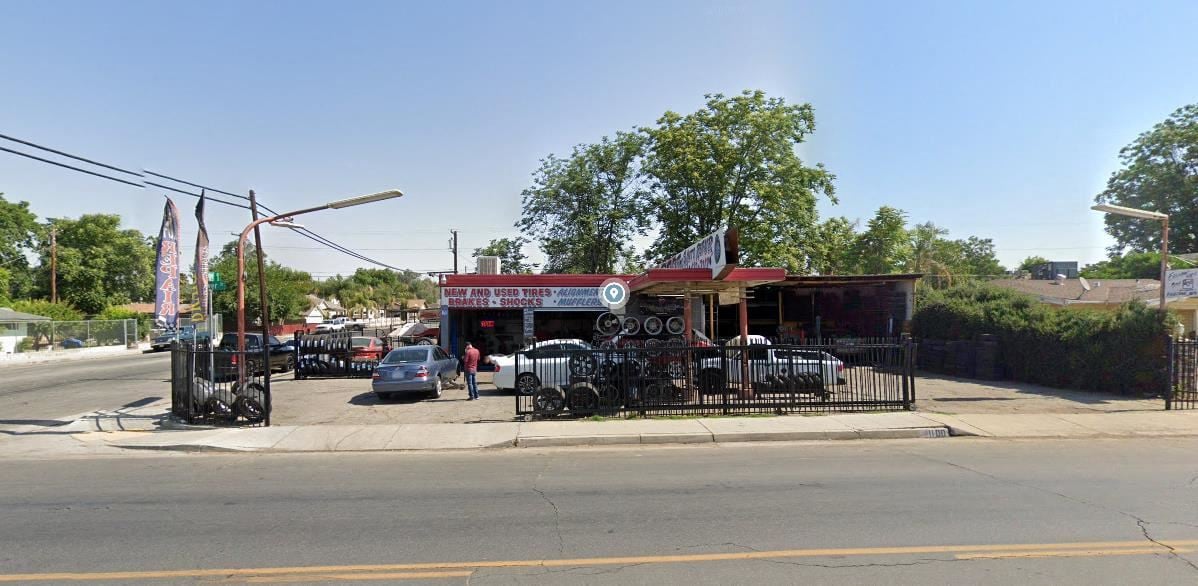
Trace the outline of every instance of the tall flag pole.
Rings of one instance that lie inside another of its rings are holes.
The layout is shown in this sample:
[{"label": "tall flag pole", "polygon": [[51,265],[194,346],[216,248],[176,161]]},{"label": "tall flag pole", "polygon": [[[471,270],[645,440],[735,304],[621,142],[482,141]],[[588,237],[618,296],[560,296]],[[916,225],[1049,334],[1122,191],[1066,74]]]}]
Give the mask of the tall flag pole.
[{"label": "tall flag pole", "polygon": [[197,289],[197,300],[200,306],[200,315],[209,316],[209,299],[208,295],[209,283],[209,242],[204,219],[205,192],[203,189],[195,210],[195,214],[198,224],[195,258],[195,281]]},{"label": "tall flag pole", "polygon": [[172,200],[167,196],[163,216],[163,220],[158,239],[158,248],[156,262],[156,292],[154,318],[158,327],[176,328],[179,310],[179,220],[177,208]]}]

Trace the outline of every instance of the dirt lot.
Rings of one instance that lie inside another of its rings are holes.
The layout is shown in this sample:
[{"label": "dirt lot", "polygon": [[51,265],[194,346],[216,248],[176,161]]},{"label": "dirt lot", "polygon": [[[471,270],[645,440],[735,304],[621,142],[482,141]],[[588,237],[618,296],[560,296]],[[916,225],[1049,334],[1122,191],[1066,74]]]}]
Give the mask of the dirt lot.
[{"label": "dirt lot", "polygon": [[289,376],[279,379],[272,379],[273,402],[272,425],[358,424],[441,423],[467,423],[489,421],[512,421],[515,417],[515,399],[511,391],[499,392],[492,386],[490,373],[481,373],[479,378],[480,401],[468,401],[463,379],[459,379],[459,385],[445,388],[440,399],[413,398],[381,401],[370,391],[370,379],[311,379],[296,381]]},{"label": "dirt lot", "polygon": [[[272,380],[274,407],[272,423],[276,425],[439,423],[463,423],[515,420],[515,399],[510,391],[499,392],[492,384],[489,372],[479,374],[480,400],[469,402],[463,386],[446,388],[441,399],[409,399],[381,401],[371,392],[369,379],[310,379],[296,382],[289,376]],[[916,378],[917,410],[952,414],[1005,413],[1080,413],[1147,410],[1151,411],[1164,410],[1163,400],[1132,398],[1100,393],[1056,389],[1006,381],[980,381],[932,375],[921,375]]]},{"label": "dirt lot", "polygon": [[1058,389],[1011,381],[983,381],[935,375],[916,375],[916,406],[918,410],[950,414],[1051,413],[1081,413],[1131,411],[1159,411],[1164,409],[1164,399],[1148,399],[1093,392]]}]

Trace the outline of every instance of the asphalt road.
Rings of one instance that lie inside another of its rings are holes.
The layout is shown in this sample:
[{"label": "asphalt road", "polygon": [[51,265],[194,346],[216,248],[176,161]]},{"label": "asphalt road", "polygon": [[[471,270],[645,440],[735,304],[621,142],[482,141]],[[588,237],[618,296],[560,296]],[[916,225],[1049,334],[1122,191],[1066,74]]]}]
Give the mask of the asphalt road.
[{"label": "asphalt road", "polygon": [[156,353],[135,353],[111,357],[0,367],[0,425],[53,425],[56,421],[68,422],[72,416],[101,409],[112,409],[169,396],[170,352]]},{"label": "asphalt road", "polygon": [[307,582],[691,584],[763,583],[1176,584],[1198,581],[1198,504],[1198,439],[1170,439],[1022,442],[957,439],[613,449],[511,450],[459,453],[256,455],[174,455],[0,462],[0,581],[27,584],[83,580],[90,583]]}]

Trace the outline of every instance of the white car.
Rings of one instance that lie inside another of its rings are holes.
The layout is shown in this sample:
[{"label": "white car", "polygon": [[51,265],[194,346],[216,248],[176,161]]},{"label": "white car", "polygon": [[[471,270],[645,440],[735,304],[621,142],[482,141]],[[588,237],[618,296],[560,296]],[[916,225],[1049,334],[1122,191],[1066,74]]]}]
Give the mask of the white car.
[{"label": "white car", "polygon": [[[520,373],[516,367],[516,355],[490,355],[489,359],[495,368],[493,381],[496,389],[512,389],[523,395],[532,395],[540,388],[548,386],[563,386],[569,384],[571,376],[594,374],[596,366],[594,354],[588,353],[571,353],[572,350],[593,350],[590,344],[579,339],[554,339],[536,343],[521,350],[524,354],[520,359]],[[575,357],[574,364],[570,364],[571,356]]]},{"label": "white car", "polygon": [[[724,350],[726,356],[706,358],[700,362],[699,385],[706,392],[716,392],[721,390],[729,383],[739,385],[743,376],[742,372],[747,364],[749,382],[755,387],[764,390],[773,388],[779,391],[826,391],[827,386],[845,383],[844,374],[845,366],[837,357],[818,349],[784,348],[774,348],[766,338],[759,336],[749,336],[749,346],[738,346],[735,338]],[[747,353],[747,361],[743,359],[742,353]]]}]

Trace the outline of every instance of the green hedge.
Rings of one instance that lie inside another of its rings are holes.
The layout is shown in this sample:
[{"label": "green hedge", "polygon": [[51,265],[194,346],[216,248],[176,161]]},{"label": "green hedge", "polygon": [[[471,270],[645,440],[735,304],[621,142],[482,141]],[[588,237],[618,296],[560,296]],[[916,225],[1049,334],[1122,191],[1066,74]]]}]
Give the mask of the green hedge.
[{"label": "green hedge", "polygon": [[973,282],[946,289],[921,291],[913,323],[913,332],[918,339],[975,340],[979,334],[993,334],[1000,341],[1000,360],[1009,379],[1057,387],[1127,393],[1155,394],[1163,390],[1165,337],[1176,321],[1171,315],[1163,325],[1157,312],[1140,302],[1129,303],[1114,311],[1078,309],[1054,309],[1026,295],[982,283]]}]

